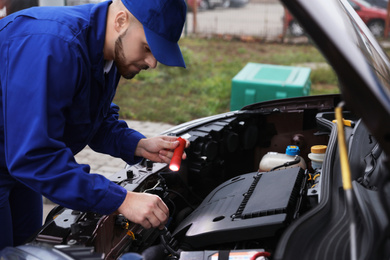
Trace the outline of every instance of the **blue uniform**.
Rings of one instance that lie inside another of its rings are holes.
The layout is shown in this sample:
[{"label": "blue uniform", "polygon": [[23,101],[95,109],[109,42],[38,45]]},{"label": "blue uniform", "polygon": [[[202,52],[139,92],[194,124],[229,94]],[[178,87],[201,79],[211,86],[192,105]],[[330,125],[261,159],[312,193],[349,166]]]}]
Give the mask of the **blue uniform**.
[{"label": "blue uniform", "polygon": [[[0,20],[0,103],[0,249],[5,246],[19,244],[42,224],[41,194],[58,204],[77,210],[109,214],[116,210],[125,198],[126,190],[97,174],[89,174],[90,166],[77,164],[73,157],[87,145],[96,151],[119,157],[132,165],[141,159],[134,156],[134,152],[139,140],[145,136],[134,130],[129,129],[124,121],[118,120],[118,107],[112,103],[120,76],[114,64],[109,73],[105,74],[103,52],[106,27],[106,16],[110,0],[96,5],[91,4],[72,7],[36,7],[18,12]],[[27,220],[36,222],[31,225]]]}]

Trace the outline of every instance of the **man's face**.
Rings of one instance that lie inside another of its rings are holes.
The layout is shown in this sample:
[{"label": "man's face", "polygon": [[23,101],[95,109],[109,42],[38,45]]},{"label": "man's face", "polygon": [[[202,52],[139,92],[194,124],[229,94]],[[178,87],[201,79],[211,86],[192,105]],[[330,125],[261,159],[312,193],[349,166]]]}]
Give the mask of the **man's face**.
[{"label": "man's face", "polygon": [[150,50],[149,46],[148,46],[143,28],[141,25],[133,25],[128,28],[123,34],[118,37],[115,43],[115,56],[114,60],[117,68],[119,72],[123,77],[127,79],[131,79],[141,71],[150,68],[154,68],[157,66],[157,62]]}]

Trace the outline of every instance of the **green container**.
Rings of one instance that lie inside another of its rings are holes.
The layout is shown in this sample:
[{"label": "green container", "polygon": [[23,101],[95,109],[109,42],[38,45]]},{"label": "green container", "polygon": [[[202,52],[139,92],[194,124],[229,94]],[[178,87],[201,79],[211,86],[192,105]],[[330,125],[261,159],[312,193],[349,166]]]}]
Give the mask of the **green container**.
[{"label": "green container", "polygon": [[311,69],[303,67],[282,66],[256,63],[248,63],[232,80],[230,111],[238,110],[247,105],[263,101],[286,98],[304,96],[309,96],[311,84],[310,77]]}]

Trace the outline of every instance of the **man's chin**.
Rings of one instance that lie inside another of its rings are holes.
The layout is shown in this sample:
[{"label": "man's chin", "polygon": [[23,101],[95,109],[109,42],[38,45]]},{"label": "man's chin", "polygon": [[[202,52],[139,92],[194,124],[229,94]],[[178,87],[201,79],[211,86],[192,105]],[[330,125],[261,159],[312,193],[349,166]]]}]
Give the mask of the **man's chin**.
[{"label": "man's chin", "polygon": [[125,73],[127,74],[121,73],[123,74],[121,74],[123,78],[124,76],[124,78],[129,80],[135,77],[138,73]]}]

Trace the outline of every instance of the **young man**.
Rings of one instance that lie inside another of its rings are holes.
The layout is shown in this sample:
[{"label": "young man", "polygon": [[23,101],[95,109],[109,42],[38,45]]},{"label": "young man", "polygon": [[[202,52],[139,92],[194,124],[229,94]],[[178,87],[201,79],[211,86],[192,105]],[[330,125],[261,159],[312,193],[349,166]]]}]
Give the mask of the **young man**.
[{"label": "young man", "polygon": [[130,79],[143,70],[156,67],[157,61],[166,65],[186,67],[178,43],[182,31],[186,14],[186,6],[183,0],[113,0],[94,5],[84,5],[73,7],[39,7],[23,10],[0,20],[0,85],[1,89],[0,114],[0,249],[21,244],[42,225],[42,195],[59,204],[72,209],[108,214],[117,211],[133,222],[141,224],[145,228],[157,227],[162,228],[166,222],[169,214],[168,209],[159,197],[149,194],[129,192],[98,174],[90,174],[88,165],[77,164],[73,156],[88,145],[96,151],[119,157],[130,164],[136,163],[143,157],[153,161],[170,163],[174,148],[179,145],[175,137],[160,136],[147,139],[137,131],[128,128],[125,122],[118,119],[118,107],[112,103],[120,76]]}]

